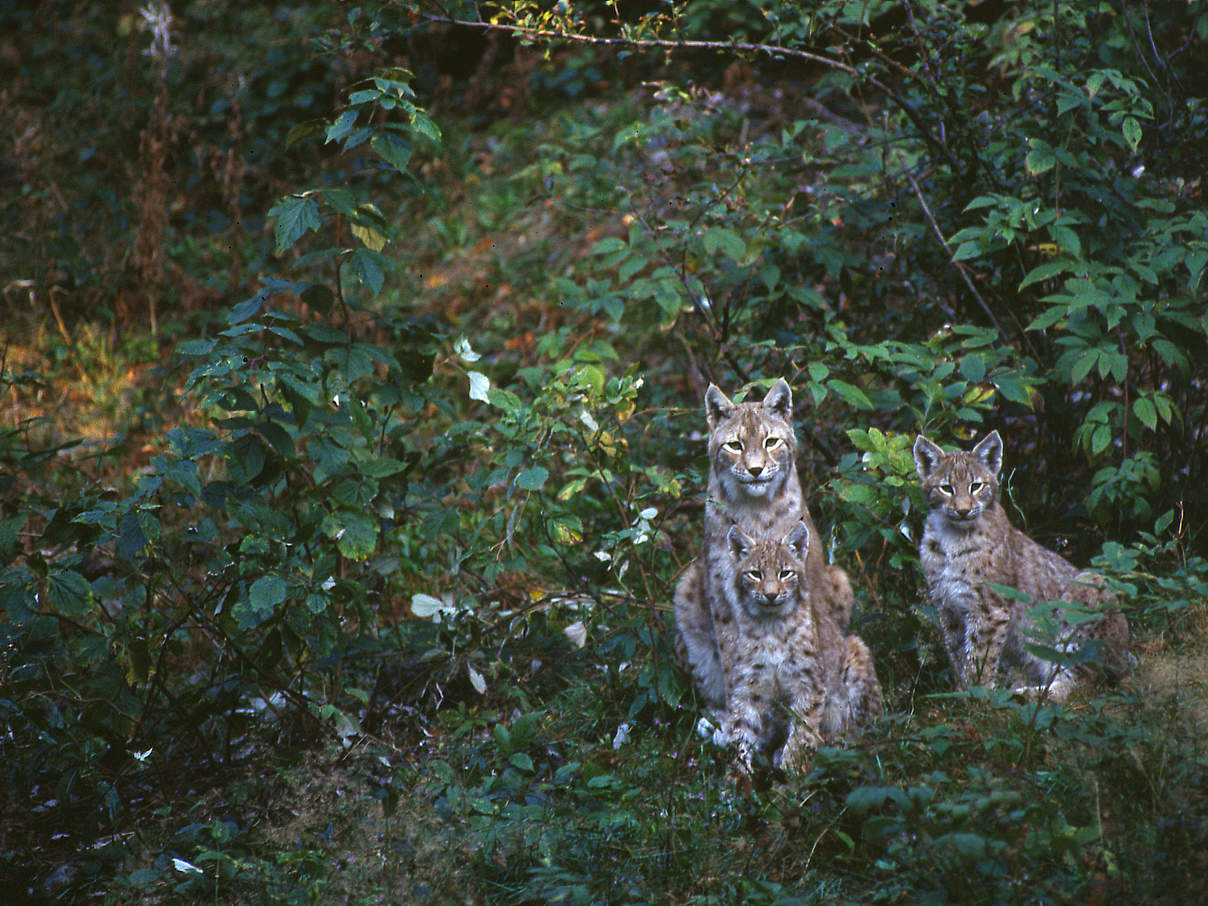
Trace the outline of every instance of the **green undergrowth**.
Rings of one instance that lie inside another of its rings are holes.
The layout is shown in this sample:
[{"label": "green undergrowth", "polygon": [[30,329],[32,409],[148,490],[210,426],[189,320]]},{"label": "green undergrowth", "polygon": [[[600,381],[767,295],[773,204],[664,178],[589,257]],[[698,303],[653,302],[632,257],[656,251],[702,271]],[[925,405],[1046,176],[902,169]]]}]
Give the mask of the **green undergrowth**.
[{"label": "green undergrowth", "polygon": [[1168,691],[1155,695],[1132,683],[1070,710],[991,695],[927,697],[909,714],[897,709],[850,748],[820,750],[807,777],[761,778],[751,787],[734,786],[713,744],[697,736],[695,709],[660,701],[633,715],[631,703],[645,668],[634,664],[622,670],[592,669],[536,708],[523,688],[504,688],[483,702],[449,708],[404,746],[369,738],[271,760],[255,779],[230,783],[171,822],[157,822],[140,834],[140,855],[127,861],[109,901],[212,902],[567,903],[860,902],[999,903],[1176,902],[1198,887],[1198,850],[1204,841],[1201,727],[1186,721],[1187,702]]},{"label": "green undergrowth", "polygon": [[[1208,15],[1192,7],[1118,8],[1105,4],[823,3],[804,21],[795,4],[761,3],[756,17],[709,0],[623,14],[603,4],[500,4],[497,20],[454,27],[429,3],[314,5],[278,15],[199,1],[178,6],[179,55],[147,69],[149,33],[95,5],[52,7],[76,47],[116,33],[123,42],[55,81],[42,31],[28,56],[2,43],[19,79],[0,98],[28,141],[7,140],[21,190],[0,209],[14,237],[9,288],[0,402],[0,755],[6,771],[0,873],[20,900],[106,903],[1040,903],[1189,902],[1204,877],[1208,566],[1203,554],[1207,224],[1200,203],[1205,107],[1193,77],[1206,54]],[[713,380],[737,398],[760,394],[780,375],[793,385],[802,477],[828,556],[847,570],[857,593],[853,627],[869,644],[886,696],[886,717],[851,745],[819,751],[807,776],[734,779],[709,739],[687,678],[672,664],[670,592],[699,547],[706,474],[702,391]],[[1101,569],[1131,622],[1137,666],[1118,686],[1087,690],[1066,709],[980,689],[956,696],[915,554],[925,508],[909,451],[917,433],[962,446],[994,426],[1005,438],[1004,502],[1014,523],[1075,562]],[[98,71],[123,91],[110,119],[81,83]],[[716,36],[741,34],[765,50],[741,50]],[[114,190],[135,169],[142,195]],[[43,101],[75,115],[45,119]]]}]

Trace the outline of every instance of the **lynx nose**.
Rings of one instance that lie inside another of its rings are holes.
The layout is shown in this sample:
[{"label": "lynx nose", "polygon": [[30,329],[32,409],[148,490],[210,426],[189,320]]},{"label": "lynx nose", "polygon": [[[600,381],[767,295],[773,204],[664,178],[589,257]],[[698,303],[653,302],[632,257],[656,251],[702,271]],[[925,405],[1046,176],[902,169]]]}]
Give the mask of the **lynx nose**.
[{"label": "lynx nose", "polygon": [[763,467],[759,465],[752,465],[748,467],[748,471],[751,476],[756,478],[759,477],[763,470]]}]

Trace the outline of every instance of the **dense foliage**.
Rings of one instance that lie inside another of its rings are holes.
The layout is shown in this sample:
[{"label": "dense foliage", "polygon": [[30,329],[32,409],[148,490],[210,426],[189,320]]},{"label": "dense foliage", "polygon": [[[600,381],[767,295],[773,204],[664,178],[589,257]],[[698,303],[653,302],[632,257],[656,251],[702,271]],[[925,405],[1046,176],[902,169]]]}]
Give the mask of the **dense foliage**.
[{"label": "dense foliage", "polygon": [[[1208,220],[1201,181],[1208,170],[1208,13],[1194,4],[983,2],[662,3],[296,4],[283,12],[198,0],[171,8],[62,3],[2,10],[3,216],[6,324],[0,434],[0,707],[6,788],[0,870],[31,901],[379,902],[1182,902],[1198,882],[1208,827],[1202,755],[1208,499]],[[803,480],[831,553],[857,585],[857,627],[872,647],[890,714],[857,746],[820,752],[810,775],[735,789],[695,725],[699,710],[669,648],[669,589],[700,543],[704,386],[765,385],[783,374],[796,392]],[[914,554],[922,507],[909,449],[917,432],[960,445],[994,426],[1006,439],[1005,494],[1015,522],[1080,563],[1096,562],[1120,593],[1138,640],[1138,675],[1069,709],[979,689],[955,696]]]}]

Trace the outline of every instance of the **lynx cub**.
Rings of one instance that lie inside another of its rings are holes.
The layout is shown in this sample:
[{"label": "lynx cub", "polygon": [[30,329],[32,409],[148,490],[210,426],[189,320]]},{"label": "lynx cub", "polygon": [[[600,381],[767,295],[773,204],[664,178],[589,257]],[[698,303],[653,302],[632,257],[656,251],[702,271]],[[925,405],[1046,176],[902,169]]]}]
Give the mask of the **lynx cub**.
[{"label": "lynx cub", "polygon": [[756,750],[773,756],[773,764],[789,770],[804,770],[812,749],[881,714],[881,692],[866,645],[856,636],[847,637],[828,611],[816,606],[806,574],[811,535],[805,522],[799,521],[781,538],[754,539],[735,525],[727,532],[727,560],[721,592],[732,619],[718,623],[718,648],[724,651],[718,683],[724,687],[726,704],[721,728],[728,741],[735,745],[741,767],[749,772]]},{"label": "lynx cub", "polygon": [[913,447],[916,467],[931,508],[920,547],[920,557],[931,599],[939,611],[944,641],[961,687],[996,684],[1000,666],[1021,674],[1026,685],[1022,691],[1044,691],[1055,700],[1064,700],[1076,683],[1088,676],[1086,665],[1062,665],[1047,661],[1028,651],[1028,605],[997,593],[989,583],[1015,588],[1029,595],[1034,602],[1066,601],[1103,614],[1096,620],[1071,623],[1059,612],[1058,646],[1072,652],[1088,641],[1103,644],[1106,665],[1114,672],[1126,663],[1129,631],[1125,616],[1112,608],[1114,602],[1097,575],[1081,572],[1058,554],[1047,550],[1010,525],[999,501],[998,475],[1002,464],[1002,441],[995,430],[968,451],[947,452],[920,434]]},{"label": "lynx cub", "polygon": [[[789,385],[781,378],[760,402],[733,403],[713,384],[704,395],[709,433],[710,471],[705,516],[704,554],[687,568],[674,595],[679,660],[692,673],[700,693],[711,708],[724,711],[728,702],[724,675],[735,663],[735,615],[725,596],[726,581],[732,570],[728,531],[735,525],[751,537],[781,539],[796,524],[803,521],[811,538],[818,537],[804,501],[795,463],[795,439],[791,425],[792,401]],[[852,595],[847,576],[840,568],[827,565],[816,543],[805,554],[805,577],[816,601],[844,631],[850,615]]]}]

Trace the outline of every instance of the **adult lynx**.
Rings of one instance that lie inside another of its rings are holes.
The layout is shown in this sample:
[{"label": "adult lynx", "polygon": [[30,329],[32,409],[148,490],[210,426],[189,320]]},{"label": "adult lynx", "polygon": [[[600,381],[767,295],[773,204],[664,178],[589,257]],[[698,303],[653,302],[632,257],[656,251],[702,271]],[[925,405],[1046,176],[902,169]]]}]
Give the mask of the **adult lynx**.
[{"label": "adult lynx", "polygon": [[[807,525],[799,520],[782,538],[753,538],[734,525],[727,532],[727,556],[720,589],[731,618],[717,621],[717,649],[722,652],[716,682],[724,688],[726,706],[721,717],[723,736],[736,748],[740,766],[749,772],[756,751],[770,755],[775,765],[795,772],[807,767],[809,755],[821,742],[832,740],[881,714],[881,692],[867,647],[857,636],[846,637],[827,606],[818,606],[806,574],[811,537]],[[691,586],[685,592],[700,595],[700,587]]]},{"label": "adult lynx", "polygon": [[[1057,664],[1030,651],[1028,634],[1035,628],[1027,613],[1029,605],[995,591],[994,584],[1019,590],[1036,602],[1072,602],[1076,608],[1058,608],[1056,648],[1072,654],[1091,642],[1102,646],[1105,666],[1117,670],[1126,662],[1129,633],[1126,619],[1117,610],[1100,577],[1081,571],[1057,554],[1046,549],[1010,525],[999,500],[998,476],[1002,463],[1002,441],[995,430],[968,451],[947,452],[920,434],[913,447],[917,471],[931,508],[920,546],[920,558],[931,598],[939,612],[943,638],[961,686],[996,684],[1000,667],[1019,673],[1029,691],[1043,691],[1060,701],[1090,672],[1085,664]],[[1077,612],[1099,611],[1098,619],[1076,619]]]}]

